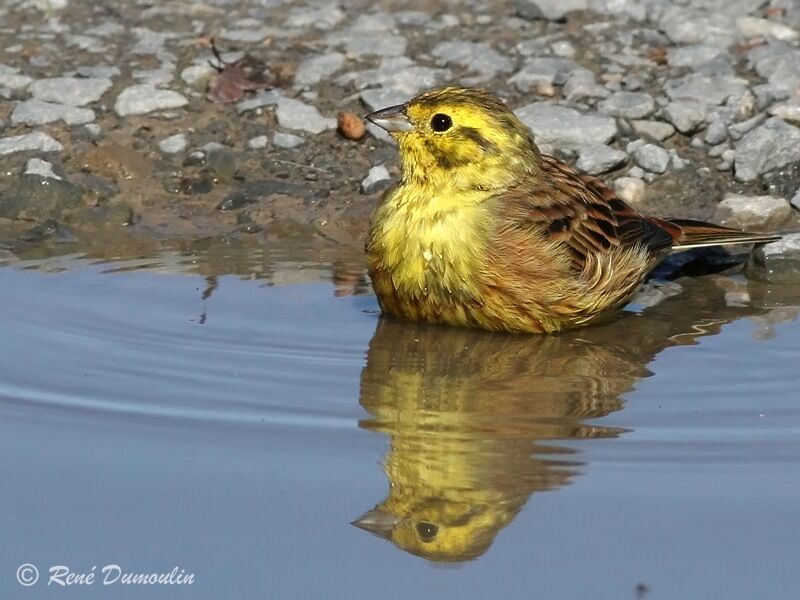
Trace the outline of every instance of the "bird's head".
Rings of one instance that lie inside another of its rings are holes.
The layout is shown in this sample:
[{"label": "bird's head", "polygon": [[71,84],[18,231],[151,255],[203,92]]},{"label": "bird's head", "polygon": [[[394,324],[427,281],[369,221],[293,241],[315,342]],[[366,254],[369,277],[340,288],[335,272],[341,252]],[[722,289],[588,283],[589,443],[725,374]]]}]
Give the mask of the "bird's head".
[{"label": "bird's head", "polygon": [[436,185],[452,183],[461,188],[494,189],[504,187],[524,174],[535,174],[540,168],[540,159],[530,131],[508,107],[494,94],[480,89],[447,87],[426,92],[403,104],[383,109],[367,115],[368,120],[389,132],[398,144],[402,162],[404,180],[422,181]]}]

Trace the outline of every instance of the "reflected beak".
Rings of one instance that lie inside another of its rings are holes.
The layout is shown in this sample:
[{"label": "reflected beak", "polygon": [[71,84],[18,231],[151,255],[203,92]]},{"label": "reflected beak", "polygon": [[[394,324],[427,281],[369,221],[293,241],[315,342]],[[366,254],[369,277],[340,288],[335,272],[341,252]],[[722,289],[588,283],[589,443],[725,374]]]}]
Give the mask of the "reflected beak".
[{"label": "reflected beak", "polygon": [[400,519],[378,508],[376,508],[366,512],[350,524],[388,540],[390,537],[393,529],[400,521]]},{"label": "reflected beak", "polygon": [[397,105],[377,111],[365,116],[366,119],[390,133],[411,131],[415,128],[409,120],[406,111],[406,105]]}]

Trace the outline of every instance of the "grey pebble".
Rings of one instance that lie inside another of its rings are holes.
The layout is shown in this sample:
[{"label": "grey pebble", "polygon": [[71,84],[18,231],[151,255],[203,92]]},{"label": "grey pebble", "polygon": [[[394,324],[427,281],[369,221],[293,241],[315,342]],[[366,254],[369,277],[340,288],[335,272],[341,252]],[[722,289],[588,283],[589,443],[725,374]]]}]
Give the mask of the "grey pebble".
[{"label": "grey pebble", "polygon": [[725,123],[720,120],[713,120],[708,126],[705,137],[705,142],[711,145],[716,145],[720,144],[726,140],[728,135]]},{"label": "grey pebble", "polygon": [[592,144],[604,144],[612,140],[617,135],[617,126],[615,120],[610,117],[582,114],[577,110],[545,102],[540,102],[527,105],[515,111],[517,115],[532,131],[537,142],[543,144],[550,145],[564,149],[575,149]]},{"label": "grey pebble", "polygon": [[651,114],[655,109],[655,103],[652,97],[648,94],[640,92],[633,92],[624,91],[615,93],[598,104],[598,110],[602,113],[624,118],[635,119],[641,119]]},{"label": "grey pebble", "polygon": [[771,283],[785,284],[800,283],[800,233],[791,233],[779,240],[756,248],[751,257],[747,267],[747,276]]},{"label": "grey pebble", "polygon": [[46,133],[37,131],[16,136],[0,138],[0,156],[18,152],[32,151],[51,152],[60,152],[65,148],[56,140]]},{"label": "grey pebble", "polygon": [[161,151],[166,154],[176,154],[185,151],[188,146],[188,141],[185,134],[177,134],[161,140],[158,145]]},{"label": "grey pebble", "polygon": [[662,141],[672,136],[675,132],[675,128],[671,124],[659,121],[647,120],[632,120],[631,123],[633,129],[636,134],[648,137],[658,141]]},{"label": "grey pebble", "polygon": [[436,45],[432,51],[432,55],[441,61],[445,66],[456,65],[466,68],[469,72],[476,73],[483,79],[489,79],[501,73],[511,72],[513,64],[509,58],[498,53],[490,44],[483,42],[451,41],[444,41]]},{"label": "grey pebble", "polygon": [[736,146],[735,175],[738,181],[753,181],[759,175],[778,167],[800,160],[800,129],[788,124],[779,118],[773,117],[768,120],[762,125],[745,134]]},{"label": "grey pebble", "polygon": [[728,194],[718,205],[714,214],[713,221],[725,226],[733,227],[753,231],[773,231],[785,225],[791,217],[792,211],[790,204],[786,199],[769,196],[749,196],[733,194]]},{"label": "grey pebble", "polygon": [[299,65],[295,74],[294,82],[298,85],[313,85],[325,78],[330,76],[341,68],[345,63],[346,59],[343,54],[336,52],[330,52],[325,54],[314,56],[306,59]]},{"label": "grey pebble", "polygon": [[171,90],[159,89],[149,84],[138,84],[129,87],[122,91],[117,98],[115,105],[115,111],[119,116],[140,115],[162,110],[168,110],[182,107],[188,104],[188,100],[180,93]]},{"label": "grey pebble", "polygon": [[110,78],[81,78],[60,77],[36,80],[29,87],[34,99],[73,106],[83,106],[97,101],[113,86]]},{"label": "grey pebble", "polygon": [[273,135],[273,143],[276,147],[288,149],[294,148],[302,144],[305,140],[301,137],[290,133],[280,132],[275,132]]},{"label": "grey pebble", "polygon": [[362,194],[371,194],[386,188],[391,184],[392,179],[388,171],[384,165],[378,165],[371,168],[366,176],[361,183],[360,190]]},{"label": "grey pebble", "polygon": [[62,178],[54,172],[52,163],[38,158],[31,158],[26,164],[23,173],[29,175],[37,175],[43,178],[47,178],[61,180]]},{"label": "grey pebble", "polygon": [[278,124],[282,127],[289,129],[304,131],[314,134],[319,134],[326,130],[336,128],[336,120],[331,118],[323,117],[315,107],[294,99],[283,97],[278,100],[276,114]]},{"label": "grey pebble", "polygon": [[11,115],[11,123],[16,125],[20,124],[35,126],[61,121],[69,125],[87,124],[95,120],[95,112],[91,109],[40,101],[36,99],[31,99],[18,103]]},{"label": "grey pebble", "polygon": [[604,144],[592,144],[581,148],[576,166],[580,170],[586,173],[593,175],[603,174],[612,170],[624,163],[627,159],[627,154],[620,150],[616,149]]},{"label": "grey pebble", "polygon": [[675,127],[678,131],[684,134],[690,134],[705,126],[707,111],[705,103],[695,100],[688,99],[686,100],[679,100],[670,102],[663,110],[666,117]]},{"label": "grey pebble", "polygon": [[562,20],[568,12],[584,10],[588,9],[588,0],[517,0],[516,5],[519,16],[526,19],[544,19],[552,21]]},{"label": "grey pebble", "polygon": [[268,138],[265,134],[251,138],[247,143],[247,147],[251,149],[262,149],[266,147],[268,143]]},{"label": "grey pebble", "polygon": [[666,171],[670,163],[670,156],[668,151],[654,144],[645,144],[636,148],[633,152],[633,157],[637,164],[645,170],[653,173],[662,174]]}]

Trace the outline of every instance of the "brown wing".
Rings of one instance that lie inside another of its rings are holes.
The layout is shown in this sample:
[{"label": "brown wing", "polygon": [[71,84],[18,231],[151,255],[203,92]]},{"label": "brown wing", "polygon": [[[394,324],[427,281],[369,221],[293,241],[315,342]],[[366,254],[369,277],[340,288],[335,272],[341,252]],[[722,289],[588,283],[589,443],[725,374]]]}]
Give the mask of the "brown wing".
[{"label": "brown wing", "polygon": [[607,253],[615,248],[637,246],[644,248],[654,255],[658,255],[671,248],[673,241],[672,235],[658,224],[637,212],[620,199],[598,179],[581,173],[555,158],[542,155],[543,175],[535,179],[525,182],[508,191],[505,196],[511,201],[506,204],[507,209],[516,212],[514,216],[520,223],[540,229],[550,240],[563,242],[571,251],[575,268],[583,270],[588,255]]}]

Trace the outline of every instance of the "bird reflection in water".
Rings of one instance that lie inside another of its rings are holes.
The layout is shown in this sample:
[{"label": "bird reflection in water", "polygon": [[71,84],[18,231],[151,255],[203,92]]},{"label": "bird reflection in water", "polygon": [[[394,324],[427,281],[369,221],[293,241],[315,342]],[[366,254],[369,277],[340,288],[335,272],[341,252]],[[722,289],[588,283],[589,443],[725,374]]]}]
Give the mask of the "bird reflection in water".
[{"label": "bird reflection in water", "polygon": [[763,311],[726,306],[723,291],[712,285],[689,282],[681,295],[638,313],[628,313],[612,323],[554,336],[504,335],[473,330],[425,325],[381,319],[371,342],[361,378],[360,403],[371,414],[359,426],[388,435],[391,444],[383,465],[390,485],[387,498],[352,524],[387,539],[401,549],[433,561],[457,562],[474,559],[486,553],[499,531],[512,521],[534,492],[552,490],[568,484],[582,465],[567,442],[572,439],[617,437],[625,431],[590,421],[623,408],[622,395],[633,389],[639,379],[651,374],[646,367],[664,348],[694,343],[697,337],[716,334],[724,323]]}]

